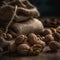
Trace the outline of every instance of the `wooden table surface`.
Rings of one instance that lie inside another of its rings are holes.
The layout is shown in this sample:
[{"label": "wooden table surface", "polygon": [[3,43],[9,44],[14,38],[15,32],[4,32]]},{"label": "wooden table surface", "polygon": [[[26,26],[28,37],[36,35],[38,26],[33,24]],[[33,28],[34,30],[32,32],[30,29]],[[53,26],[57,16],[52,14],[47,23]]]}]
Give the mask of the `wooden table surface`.
[{"label": "wooden table surface", "polygon": [[46,51],[43,52],[36,56],[17,56],[5,55],[0,57],[0,60],[60,60],[60,49],[58,52]]}]

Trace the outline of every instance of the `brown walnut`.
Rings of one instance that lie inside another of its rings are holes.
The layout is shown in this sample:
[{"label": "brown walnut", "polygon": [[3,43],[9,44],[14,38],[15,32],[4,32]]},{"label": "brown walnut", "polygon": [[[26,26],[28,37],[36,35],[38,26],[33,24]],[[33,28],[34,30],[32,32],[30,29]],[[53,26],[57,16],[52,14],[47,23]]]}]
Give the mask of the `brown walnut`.
[{"label": "brown walnut", "polygon": [[20,54],[24,55],[28,54],[29,50],[30,50],[30,46],[27,44],[20,44],[17,48],[17,52]]},{"label": "brown walnut", "polygon": [[15,42],[17,44],[21,44],[27,41],[27,36],[22,34],[23,35],[19,35],[16,39]]},{"label": "brown walnut", "polygon": [[54,41],[54,37],[50,34],[49,34],[47,35],[46,35],[44,40],[42,40],[48,44],[50,43],[48,42]]},{"label": "brown walnut", "polygon": [[56,51],[60,49],[60,43],[56,41],[51,41],[49,44],[50,49]]},{"label": "brown walnut", "polygon": [[40,54],[43,50],[42,45],[38,44],[34,44],[31,48],[30,52],[32,55],[36,55]]}]

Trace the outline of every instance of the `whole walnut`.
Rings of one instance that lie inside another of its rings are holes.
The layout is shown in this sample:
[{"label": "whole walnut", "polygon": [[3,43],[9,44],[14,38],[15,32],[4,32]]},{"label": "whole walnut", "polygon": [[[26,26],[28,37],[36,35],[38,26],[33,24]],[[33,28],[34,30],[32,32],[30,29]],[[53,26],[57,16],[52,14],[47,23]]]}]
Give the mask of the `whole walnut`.
[{"label": "whole walnut", "polygon": [[32,45],[36,43],[37,43],[38,39],[38,38],[34,33],[30,33],[28,36],[28,42]]},{"label": "whole walnut", "polygon": [[30,46],[27,44],[20,44],[17,48],[17,52],[20,54],[24,55],[28,54],[29,50],[30,50]]},{"label": "whole walnut", "polygon": [[50,49],[56,51],[60,49],[60,43],[56,41],[51,41],[49,44]]},{"label": "whole walnut", "polygon": [[43,41],[47,43],[45,44],[49,44],[49,42],[54,41],[54,37],[50,34],[49,34],[47,35],[46,35],[44,40]]},{"label": "whole walnut", "polygon": [[10,44],[10,46],[8,48],[9,52],[13,53],[16,52],[17,47],[15,43],[14,43]]},{"label": "whole walnut", "polygon": [[43,51],[42,45],[38,44],[34,44],[31,48],[30,50],[30,54],[34,55],[38,55],[39,53]]},{"label": "whole walnut", "polygon": [[13,38],[12,34],[7,33],[5,39],[8,40],[13,40]]},{"label": "whole walnut", "polygon": [[57,32],[53,34],[55,41],[58,41],[59,43],[60,39],[60,33]]},{"label": "whole walnut", "polygon": [[44,36],[48,34],[52,34],[52,31],[49,29],[45,29],[43,33]]},{"label": "whole walnut", "polygon": [[16,38],[15,43],[18,44],[18,45],[27,41],[27,36],[22,34],[23,35],[20,35]]}]

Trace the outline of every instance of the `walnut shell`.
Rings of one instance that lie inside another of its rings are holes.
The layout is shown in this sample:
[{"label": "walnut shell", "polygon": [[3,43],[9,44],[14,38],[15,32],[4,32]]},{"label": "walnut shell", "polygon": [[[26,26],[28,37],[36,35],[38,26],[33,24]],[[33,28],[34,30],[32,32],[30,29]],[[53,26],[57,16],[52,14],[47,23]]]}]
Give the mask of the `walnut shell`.
[{"label": "walnut shell", "polygon": [[5,39],[8,40],[13,40],[13,36],[12,35],[8,33],[8,35],[7,33]]},{"label": "walnut shell", "polygon": [[17,52],[20,54],[24,55],[28,54],[29,50],[30,50],[30,46],[27,44],[20,44],[17,48]]},{"label": "walnut shell", "polygon": [[49,44],[50,49],[56,51],[59,49],[60,49],[60,43],[59,43],[55,41],[51,41]]},{"label": "walnut shell", "polygon": [[38,38],[34,33],[30,33],[28,36],[28,42],[32,45],[37,43]]},{"label": "walnut shell", "polygon": [[42,45],[38,44],[34,44],[31,48],[30,50],[30,54],[34,55],[38,55],[39,53],[43,51]]},{"label": "walnut shell", "polygon": [[57,32],[53,34],[55,41],[58,41],[59,43],[60,39],[60,33]]},{"label": "walnut shell", "polygon": [[45,41],[48,45],[50,43],[48,42],[54,41],[54,37],[50,34],[49,34],[45,36],[44,43]]},{"label": "walnut shell", "polygon": [[44,36],[48,34],[52,34],[52,31],[49,29],[45,29],[43,33]]},{"label": "walnut shell", "polygon": [[31,45],[37,44],[41,44],[41,45],[45,46],[45,42],[39,39],[41,38],[37,37],[34,33],[32,33],[28,35],[28,43]]},{"label": "walnut shell", "polygon": [[27,41],[27,36],[22,34],[23,35],[19,35],[16,39],[15,42],[17,44],[21,44]]}]

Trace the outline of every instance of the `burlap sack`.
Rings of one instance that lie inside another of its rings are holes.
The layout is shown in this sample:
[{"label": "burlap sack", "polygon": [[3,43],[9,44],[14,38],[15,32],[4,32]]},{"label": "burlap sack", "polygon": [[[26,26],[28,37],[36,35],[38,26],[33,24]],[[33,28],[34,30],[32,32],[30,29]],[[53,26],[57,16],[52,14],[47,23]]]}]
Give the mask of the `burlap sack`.
[{"label": "burlap sack", "polygon": [[14,23],[10,26],[11,30],[15,32],[16,33],[18,34],[16,35],[23,34],[27,34],[32,32],[37,33],[39,33],[43,31],[44,29],[43,25],[42,25],[41,21],[37,20],[39,19],[34,18],[32,19],[31,19],[25,22],[17,23],[16,22]]},{"label": "burlap sack", "polygon": [[37,9],[36,10],[36,6],[35,8],[28,0],[20,0],[22,1],[18,0],[13,0],[9,2],[5,2],[5,5],[2,5],[0,8],[0,23],[2,21],[7,22],[5,21],[10,21],[10,20],[12,17],[14,13],[15,7],[16,5],[17,7],[17,9],[16,14],[14,20],[17,22],[19,22],[27,20],[32,17],[39,17],[40,15]]}]

